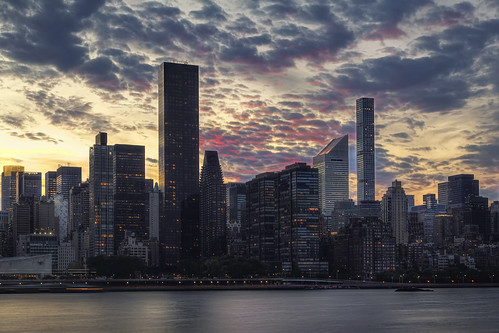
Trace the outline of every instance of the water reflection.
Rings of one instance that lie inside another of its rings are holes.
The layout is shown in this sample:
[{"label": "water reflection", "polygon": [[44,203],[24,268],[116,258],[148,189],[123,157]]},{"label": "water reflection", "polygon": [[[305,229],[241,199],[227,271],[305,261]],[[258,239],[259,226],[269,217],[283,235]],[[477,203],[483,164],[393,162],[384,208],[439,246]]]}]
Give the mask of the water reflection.
[{"label": "water reflection", "polygon": [[56,294],[0,295],[0,332],[250,332],[366,332],[418,332],[427,331],[450,332],[495,332],[499,324],[496,309],[499,302],[499,289],[438,289],[431,293],[396,293],[392,290],[327,290],[305,291],[207,291],[185,292],[127,292],[92,294]]}]

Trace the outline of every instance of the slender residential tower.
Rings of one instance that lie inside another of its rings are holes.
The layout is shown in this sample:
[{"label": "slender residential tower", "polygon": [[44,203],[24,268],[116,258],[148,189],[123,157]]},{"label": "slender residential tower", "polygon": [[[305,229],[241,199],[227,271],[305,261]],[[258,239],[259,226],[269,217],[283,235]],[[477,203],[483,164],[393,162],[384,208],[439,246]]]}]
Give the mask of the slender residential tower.
[{"label": "slender residential tower", "polygon": [[348,134],[341,137],[333,139],[318,155],[313,158],[313,166],[318,169],[319,181],[319,207],[323,215],[327,216],[331,216],[335,202],[348,199],[349,197],[349,171],[348,148]]},{"label": "slender residential tower", "polygon": [[91,241],[90,248],[90,254],[94,256],[101,255],[114,255],[114,227],[113,182],[113,164],[114,146],[107,146],[107,133],[99,133],[96,137],[96,143],[90,148],[89,157],[89,185],[90,221],[89,225]]},{"label": "slender residential tower", "polygon": [[198,193],[199,188],[199,66],[165,62],[159,66],[158,83],[159,159],[159,186],[164,195],[164,221],[160,227],[160,240],[162,247],[162,253],[165,263],[172,264],[178,262],[180,255],[182,222],[181,217],[181,209],[183,201]]},{"label": "slender residential tower", "polygon": [[374,118],[374,98],[363,98],[356,99],[357,151],[357,200],[359,204],[362,201],[375,201],[375,141]]}]

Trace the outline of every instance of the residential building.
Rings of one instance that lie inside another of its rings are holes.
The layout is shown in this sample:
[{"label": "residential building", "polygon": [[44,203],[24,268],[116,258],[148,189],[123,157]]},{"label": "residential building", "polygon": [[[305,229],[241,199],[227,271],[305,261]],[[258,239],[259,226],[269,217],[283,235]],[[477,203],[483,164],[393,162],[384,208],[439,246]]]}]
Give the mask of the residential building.
[{"label": "residential building", "polygon": [[173,264],[179,261],[180,256],[182,223],[181,218],[181,212],[182,202],[199,192],[199,66],[167,62],[159,65],[158,82],[159,160],[159,187],[164,196],[164,207],[165,221],[160,228],[160,238],[162,245],[163,258],[166,264]]},{"label": "residential building", "polygon": [[365,200],[371,201],[375,200],[375,139],[374,116],[374,98],[360,98],[356,100],[356,104],[357,150],[357,197],[358,203]]}]

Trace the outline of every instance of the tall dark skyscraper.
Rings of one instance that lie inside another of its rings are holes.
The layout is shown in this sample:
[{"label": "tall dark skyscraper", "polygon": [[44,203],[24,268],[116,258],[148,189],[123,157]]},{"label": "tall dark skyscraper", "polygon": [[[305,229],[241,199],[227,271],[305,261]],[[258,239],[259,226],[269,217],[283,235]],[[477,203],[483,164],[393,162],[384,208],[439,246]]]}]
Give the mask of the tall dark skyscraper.
[{"label": "tall dark skyscraper", "polygon": [[360,98],[356,100],[357,147],[357,199],[359,204],[362,201],[375,201],[375,139],[374,116],[374,98]]},{"label": "tall dark skyscraper", "polygon": [[177,262],[180,256],[181,236],[181,212],[182,202],[199,191],[199,66],[174,63],[164,63],[159,66],[158,83],[159,161],[159,183],[160,189],[164,194],[164,208],[165,220],[160,229],[160,241],[162,242],[163,254],[166,263],[171,264]]},{"label": "tall dark skyscraper", "polygon": [[448,205],[463,205],[473,197],[479,197],[479,181],[474,179],[474,174],[461,174],[459,175],[449,176],[447,184],[448,188]]},{"label": "tall dark skyscraper", "polygon": [[90,254],[94,256],[101,255],[113,255],[114,251],[114,217],[113,194],[113,161],[114,147],[107,145],[107,133],[99,133],[96,137],[96,142],[94,146],[90,147],[89,158],[89,191],[90,213],[90,223],[89,227],[90,233]]},{"label": "tall dark skyscraper", "polygon": [[45,197],[48,199],[54,198],[57,192],[57,171],[47,171],[45,174]]},{"label": "tall dark skyscraper", "polygon": [[69,200],[69,192],[72,187],[77,185],[81,183],[81,167],[60,166],[57,170],[57,194],[62,194],[65,201]]},{"label": "tall dark skyscraper", "polygon": [[122,241],[126,239],[125,233],[129,234],[134,233],[136,238],[140,241],[144,241],[148,240],[148,221],[145,220],[145,187],[144,183],[145,177],[145,147],[143,146],[118,144],[114,146],[113,171],[114,213],[114,246],[116,252]]},{"label": "tall dark skyscraper", "polygon": [[226,253],[226,187],[224,184],[222,171],[220,165],[217,151],[205,151],[203,167],[202,166],[200,185],[200,242],[201,256],[205,257],[222,255]]}]

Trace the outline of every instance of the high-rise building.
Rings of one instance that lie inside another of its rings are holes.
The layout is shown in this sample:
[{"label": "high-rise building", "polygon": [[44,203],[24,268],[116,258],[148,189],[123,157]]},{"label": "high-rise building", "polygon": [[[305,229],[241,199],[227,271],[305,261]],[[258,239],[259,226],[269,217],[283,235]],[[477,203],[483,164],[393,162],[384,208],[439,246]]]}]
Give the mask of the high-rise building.
[{"label": "high-rise building", "polygon": [[70,191],[69,200],[69,229],[71,232],[76,231],[82,232],[88,229],[89,225],[89,206],[90,208],[89,199],[89,182],[83,182],[78,185],[73,187]]},{"label": "high-rise building", "polygon": [[271,172],[267,172],[259,175],[246,183],[246,195],[245,220],[247,221],[248,235],[249,257],[276,268],[279,266],[278,245],[278,236],[277,201],[277,173]]},{"label": "high-rise building", "polygon": [[226,187],[224,183],[222,170],[220,164],[217,151],[205,151],[204,160],[201,173],[200,184],[200,243],[201,257],[219,256],[225,254],[227,250],[226,245]]},{"label": "high-rise building", "polygon": [[245,183],[227,183],[226,187],[227,195],[226,199],[227,207],[227,250],[229,255],[238,256],[247,256],[247,229],[242,227],[243,209],[245,205],[246,197],[246,187]]},{"label": "high-rise building", "polygon": [[11,209],[11,205],[17,201],[17,177],[16,179],[17,172],[24,172],[24,166],[11,165],[7,165],[3,167],[2,178],[2,210],[7,211]]},{"label": "high-rise building", "polygon": [[33,197],[34,201],[36,202],[40,200],[41,196],[42,189],[42,185],[41,172],[23,172],[16,172],[16,197],[18,198],[22,196],[29,197]]},{"label": "high-rise building", "polygon": [[158,184],[156,183],[153,189],[153,191],[148,193],[149,198],[148,203],[148,211],[149,233],[149,240],[158,240],[159,238],[160,211],[160,203],[161,195]]},{"label": "high-rise building", "polygon": [[57,171],[47,171],[45,174],[45,197],[48,199],[54,198],[57,192]]},{"label": "high-rise building", "polygon": [[441,204],[447,205],[448,203],[448,182],[443,182],[445,183],[439,183],[438,186],[438,203]]},{"label": "high-rise building", "polygon": [[313,158],[313,166],[318,169],[319,179],[319,207],[322,214],[326,216],[331,216],[335,202],[349,199],[349,170],[348,147],[348,134],[341,137],[333,139],[325,148],[320,151],[318,155]]},{"label": "high-rise building", "polygon": [[479,181],[474,179],[474,174],[459,174],[461,175],[448,176],[448,205],[464,205],[470,198],[474,197],[479,196]]},{"label": "high-rise building", "polygon": [[113,255],[114,251],[114,217],[113,194],[113,163],[114,147],[107,145],[107,133],[99,133],[96,137],[96,143],[90,148],[89,155],[89,192],[90,214],[90,223],[89,227],[90,235],[90,254],[94,256],[101,255]]},{"label": "high-rise building", "polygon": [[179,260],[181,243],[181,212],[182,202],[199,191],[199,66],[165,62],[159,66],[158,81],[159,161],[159,183],[160,189],[164,195],[164,207],[165,221],[160,230],[164,259],[167,264],[173,264]]},{"label": "high-rise building", "polygon": [[277,183],[277,209],[279,249],[279,255],[283,272],[288,273],[300,272],[307,276],[316,276],[327,271],[327,263],[319,261],[319,211],[318,170],[303,163],[296,163],[286,167],[283,171],[279,172]]},{"label": "high-rise building", "polygon": [[114,146],[113,171],[114,211],[114,244],[116,253],[122,241],[126,240],[125,233],[132,235],[139,241],[144,241],[148,240],[148,222],[145,218],[146,209],[145,208],[145,187],[144,183],[145,177],[145,147],[136,145],[126,145],[118,144]]},{"label": "high-rise building", "polygon": [[371,201],[375,201],[375,139],[374,116],[374,98],[360,98],[356,100],[356,121],[357,129],[356,133],[357,137],[357,197],[358,203],[365,200]]},{"label": "high-rise building", "polygon": [[77,185],[81,183],[81,167],[60,166],[57,170],[57,194],[62,194],[64,200],[69,200],[69,192],[72,187]]},{"label": "high-rise building", "polygon": [[258,175],[252,180],[246,183],[246,200],[243,217],[248,231],[249,258],[260,260],[277,271],[281,270],[284,274],[315,276],[327,272],[327,262],[320,261],[319,244],[319,221],[320,223],[318,184],[318,170],[303,163],[297,163],[288,166],[280,172],[269,172]]},{"label": "high-rise building", "polygon": [[408,242],[408,229],[407,200],[405,192],[401,185],[400,181],[395,180],[384,195],[381,202],[382,210],[382,221],[385,223],[390,224],[397,244],[406,243]]},{"label": "high-rise building", "polygon": [[490,210],[491,228],[491,232],[494,240],[495,240],[499,239],[499,201],[495,201],[490,205],[489,210]]}]

